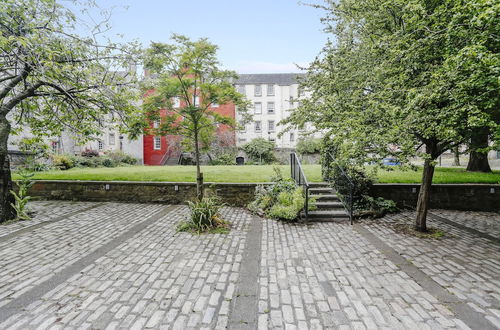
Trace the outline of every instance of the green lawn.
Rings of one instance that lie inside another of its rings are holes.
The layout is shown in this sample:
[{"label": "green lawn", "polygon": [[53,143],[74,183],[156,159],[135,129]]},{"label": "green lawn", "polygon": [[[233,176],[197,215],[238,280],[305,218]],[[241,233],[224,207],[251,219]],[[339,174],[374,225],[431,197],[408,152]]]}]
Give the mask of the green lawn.
[{"label": "green lawn", "polygon": [[[41,180],[87,180],[110,181],[160,181],[195,182],[195,166],[132,166],[130,167],[104,168],[76,168],[64,171],[50,171],[37,173],[34,178]],[[246,166],[202,166],[205,182],[267,182],[273,173],[273,166],[244,165]],[[500,183],[500,170],[490,174],[478,173],[469,173],[457,168],[437,168],[434,177],[433,183]],[[384,183],[418,183],[421,179],[421,171],[403,171],[399,170],[387,171],[378,170],[378,181]],[[302,165],[309,182],[321,182],[321,171],[319,165]],[[285,176],[289,174],[289,166],[284,165],[280,167]]]}]

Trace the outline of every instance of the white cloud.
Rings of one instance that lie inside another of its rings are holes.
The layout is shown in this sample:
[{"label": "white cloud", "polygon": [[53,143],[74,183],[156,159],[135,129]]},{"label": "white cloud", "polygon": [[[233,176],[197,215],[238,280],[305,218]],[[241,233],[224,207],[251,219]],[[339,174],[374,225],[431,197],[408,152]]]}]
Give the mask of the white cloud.
[{"label": "white cloud", "polygon": [[300,66],[306,66],[307,63],[273,63],[269,62],[247,61],[239,61],[234,65],[229,68],[239,73],[297,73],[302,72],[297,66],[297,64]]}]

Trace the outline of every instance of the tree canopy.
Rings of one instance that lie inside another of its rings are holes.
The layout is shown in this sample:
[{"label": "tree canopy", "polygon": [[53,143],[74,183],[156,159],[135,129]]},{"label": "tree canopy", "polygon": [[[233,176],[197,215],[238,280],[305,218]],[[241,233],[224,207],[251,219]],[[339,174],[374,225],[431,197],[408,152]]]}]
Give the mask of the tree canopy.
[{"label": "tree canopy", "polygon": [[86,32],[83,23],[69,8],[54,0],[5,0],[0,3],[0,159],[2,186],[0,194],[0,219],[5,220],[12,217],[12,210],[9,206],[11,183],[11,178],[7,154],[7,142],[10,134],[20,130],[29,130],[36,136],[59,136],[63,130],[71,132],[78,138],[83,140],[99,135],[106,115],[114,115],[117,120],[125,121],[134,115],[135,108],[131,102],[134,92],[130,87],[134,77],[118,70],[135,63],[137,53],[135,44],[120,44],[110,41],[103,36],[109,28],[107,12]]},{"label": "tree canopy", "polygon": [[457,1],[453,0],[343,0],[337,1],[327,0],[324,5],[316,6],[325,10],[325,31],[333,37],[309,67],[307,76],[302,81],[303,88],[311,92],[311,98],[302,100],[302,105],[295,110],[286,123],[300,127],[311,121],[317,128],[328,132],[335,143],[338,157],[361,166],[367,162],[380,161],[387,156],[394,156],[405,162],[415,155],[422,155],[426,160],[423,182],[417,212],[421,211],[417,227],[424,231],[426,208],[418,209],[429,197],[427,189],[432,181],[434,161],[442,152],[468,140],[474,128],[489,127],[498,135],[499,83],[498,79],[500,58],[498,53],[500,29],[499,20],[500,5],[494,0]]}]

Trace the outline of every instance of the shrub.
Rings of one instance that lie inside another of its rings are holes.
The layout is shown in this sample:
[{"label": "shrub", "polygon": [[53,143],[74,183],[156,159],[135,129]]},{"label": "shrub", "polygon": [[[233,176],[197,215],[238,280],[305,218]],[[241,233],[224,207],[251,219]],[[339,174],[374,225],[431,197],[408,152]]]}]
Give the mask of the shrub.
[{"label": "shrub", "polygon": [[22,169],[17,173],[20,175],[21,179],[16,182],[18,188],[18,192],[11,190],[10,193],[14,196],[15,200],[14,203],[10,203],[16,212],[16,216],[15,220],[28,220],[32,218],[26,208],[28,203],[31,198],[28,194],[28,190],[34,183],[32,179],[33,175],[32,171],[26,169]]},{"label": "shrub", "polygon": [[99,152],[97,150],[87,149],[81,153],[81,156],[84,157],[97,157],[99,156]]},{"label": "shrub", "polygon": [[209,163],[212,165],[236,165],[236,158],[234,154],[230,153],[224,153],[219,155],[216,158]]},{"label": "shrub", "polygon": [[263,138],[256,138],[251,141],[243,146],[242,148],[251,159],[262,164],[269,164],[276,160],[274,153],[275,144],[271,141],[269,141]]},{"label": "shrub", "polygon": [[103,157],[102,156],[101,161],[102,166],[107,167],[116,167],[117,165],[117,163],[112,159],[108,157]]},{"label": "shrub", "polygon": [[53,155],[52,158],[53,166],[62,170],[66,170],[71,168],[74,167],[75,163],[74,161],[74,157],[73,157],[69,155]]},{"label": "shrub", "polygon": [[116,166],[120,164],[128,164],[133,165],[137,164],[137,160],[136,158],[121,151],[113,151],[105,153],[107,154],[105,155],[112,160],[116,165]]},{"label": "shrub", "polygon": [[[298,187],[291,178],[284,178],[279,168],[274,168],[275,173],[271,180],[273,183],[269,185],[257,187],[254,201],[248,205],[248,209],[252,212],[267,216],[271,218],[286,220],[296,220],[304,207],[305,199],[302,187]],[[310,210],[315,208],[315,200],[310,200]]]},{"label": "shrub", "polygon": [[322,141],[321,139],[311,138],[299,138],[297,142],[296,149],[297,153],[302,154],[310,154],[319,153],[321,150],[322,145]]},{"label": "shrub", "polygon": [[195,232],[199,234],[203,232],[227,232],[228,228],[229,228],[228,223],[223,220],[220,215],[220,208],[223,206],[217,197],[206,197],[202,201],[192,202],[188,202],[190,213],[188,220],[179,224],[178,231],[186,231]]}]

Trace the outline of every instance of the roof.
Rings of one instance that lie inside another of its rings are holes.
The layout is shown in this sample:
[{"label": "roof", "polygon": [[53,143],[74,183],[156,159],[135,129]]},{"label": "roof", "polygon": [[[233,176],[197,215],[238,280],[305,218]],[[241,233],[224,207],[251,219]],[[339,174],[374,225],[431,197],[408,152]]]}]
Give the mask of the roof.
[{"label": "roof", "polygon": [[240,85],[249,84],[275,84],[280,85],[287,86],[298,83],[297,77],[301,77],[305,75],[300,73],[271,73],[269,74],[239,74],[239,78],[237,79],[235,83]]}]

